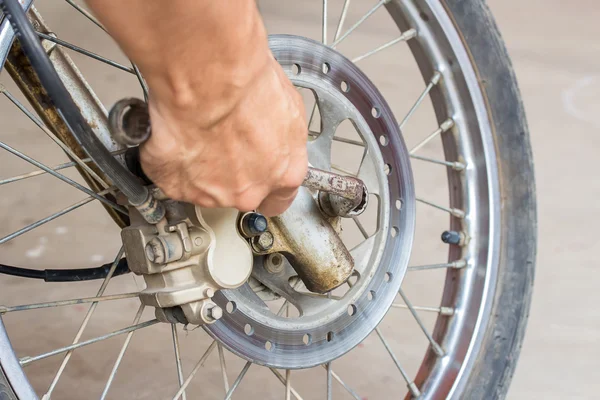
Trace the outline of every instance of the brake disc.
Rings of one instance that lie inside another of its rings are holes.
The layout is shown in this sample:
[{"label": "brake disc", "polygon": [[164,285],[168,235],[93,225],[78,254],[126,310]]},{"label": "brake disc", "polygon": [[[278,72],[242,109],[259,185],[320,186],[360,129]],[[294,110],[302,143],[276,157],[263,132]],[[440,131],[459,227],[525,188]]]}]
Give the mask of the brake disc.
[{"label": "brake disc", "polygon": [[263,257],[255,257],[253,276],[263,284],[282,296],[299,310],[300,317],[286,318],[271,311],[247,284],[235,290],[221,290],[213,299],[226,313],[218,322],[203,327],[209,334],[239,356],[256,363],[279,368],[305,368],[323,364],[344,354],[361,342],[380,322],[396,296],[407,268],[414,235],[415,219],[415,193],[409,155],[392,112],[381,94],[369,80],[353,63],[331,48],[306,38],[287,35],[276,35],[269,38],[271,50],[295,86],[311,90],[315,95],[321,117],[321,134],[308,143],[309,161],[315,168],[331,170],[331,149],[337,127],[345,120],[351,120],[365,144],[365,150],[357,178],[364,181],[370,193],[378,198],[377,231],[350,251],[355,261],[355,277],[348,282],[349,290],[341,297],[312,295],[298,291],[296,274],[286,260],[275,272],[264,265],[268,261]]}]

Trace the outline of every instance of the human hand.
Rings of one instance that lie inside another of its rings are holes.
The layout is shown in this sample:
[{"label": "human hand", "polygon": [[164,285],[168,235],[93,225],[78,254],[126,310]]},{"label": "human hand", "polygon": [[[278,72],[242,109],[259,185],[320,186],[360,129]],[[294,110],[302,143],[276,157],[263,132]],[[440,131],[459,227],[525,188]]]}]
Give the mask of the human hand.
[{"label": "human hand", "polygon": [[267,216],[280,214],[289,207],[305,177],[308,164],[306,150],[307,126],[302,98],[288,79],[278,63],[269,54],[269,59],[251,84],[244,88],[239,101],[233,108],[214,123],[207,123],[207,107],[199,97],[183,107],[151,97],[150,110],[153,132],[152,136],[140,149],[141,160],[144,171],[170,198],[193,203],[203,207],[233,207],[243,211],[258,209]]}]

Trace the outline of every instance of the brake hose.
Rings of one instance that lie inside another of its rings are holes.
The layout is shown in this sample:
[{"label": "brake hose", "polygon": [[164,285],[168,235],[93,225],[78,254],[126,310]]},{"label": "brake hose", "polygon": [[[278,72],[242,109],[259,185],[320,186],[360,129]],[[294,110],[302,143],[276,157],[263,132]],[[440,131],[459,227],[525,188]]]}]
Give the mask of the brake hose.
[{"label": "brake hose", "polygon": [[88,155],[111,180],[114,184],[128,199],[131,204],[135,206],[141,205],[148,200],[149,194],[148,190],[135,176],[113,157],[96,136],[90,126],[80,113],[79,109],[61,80],[46,53],[35,31],[27,18],[26,13],[22,8],[18,0],[0,0],[0,7],[13,28],[16,37],[19,41],[24,52],[38,76],[41,83],[48,94],[62,119],[80,145]]}]

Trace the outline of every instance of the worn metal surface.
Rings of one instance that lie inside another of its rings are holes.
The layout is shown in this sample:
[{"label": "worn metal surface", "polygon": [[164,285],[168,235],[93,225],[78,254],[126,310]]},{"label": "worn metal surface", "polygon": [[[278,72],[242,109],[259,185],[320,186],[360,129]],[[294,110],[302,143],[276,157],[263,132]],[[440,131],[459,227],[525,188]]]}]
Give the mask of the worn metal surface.
[{"label": "worn metal surface", "polygon": [[[63,121],[53,103],[39,81],[38,77],[21,49],[19,42],[14,42],[10,50],[4,67],[46,126],[80,158],[87,158],[86,154]],[[68,55],[58,46],[45,47],[50,50],[49,57],[85,118],[105,146],[111,151],[119,150],[120,148],[111,138],[107,128],[107,123],[106,111]],[[37,29],[49,31],[38,12],[32,7],[29,13],[30,19]],[[98,192],[104,188],[85,171],[77,166],[79,172],[93,191]],[[109,207],[105,207],[106,210],[120,227],[127,226],[127,217],[117,212]],[[102,171],[94,164],[90,162],[89,167],[107,182],[111,182]],[[115,201],[109,193],[106,198]],[[118,160],[122,157],[117,155]]]},{"label": "worn metal surface", "polygon": [[[252,276],[274,292],[289,301],[299,310],[301,317],[290,319],[279,316],[252,303],[246,293],[236,290],[217,293],[213,300],[223,308],[230,300],[237,305],[236,312],[225,314],[218,324],[206,325],[205,329],[233,352],[256,363],[283,368],[300,368],[322,364],[345,353],[365,338],[379,322],[393,301],[406,270],[414,233],[415,201],[409,155],[398,129],[398,124],[382,96],[358,68],[334,50],[308,39],[283,34],[270,37],[271,50],[295,85],[312,90],[319,106],[321,121],[321,133],[307,144],[309,161],[312,167],[327,171],[331,169],[331,146],[336,130],[342,121],[349,120],[355,127],[365,145],[365,151],[356,177],[368,187],[370,195],[378,196],[377,232],[350,251],[358,278],[356,284],[341,298],[308,293],[295,287],[294,275],[299,274],[292,266],[294,260],[286,255],[283,270],[274,274],[261,265],[263,258],[257,256]],[[327,245],[311,243],[306,247],[316,252]],[[251,337],[243,331],[246,323],[253,328]],[[382,145],[378,137],[384,133],[390,142]],[[393,205],[397,198],[404,202],[401,210]],[[340,82],[345,82],[352,88],[348,91],[342,90]],[[381,113],[376,117],[371,114],[375,104]],[[350,304],[357,310],[350,316],[347,311]],[[303,340],[304,335],[310,335],[311,339],[307,345]],[[277,224],[271,218],[269,225],[271,231]],[[385,172],[385,164],[392,166],[388,176]],[[377,297],[367,298],[370,291],[377,292]],[[267,341],[273,344],[270,350],[264,349]]]},{"label": "worn metal surface", "polygon": [[190,204],[167,201],[165,217],[157,224],[151,224],[140,214],[137,208],[130,207],[131,225],[122,230],[121,234],[130,269],[136,274],[143,275],[147,286],[140,294],[141,303],[157,308],[156,315],[160,321],[172,323],[172,311],[160,310],[180,307],[187,322],[194,324],[212,323],[217,320],[216,304],[211,300],[216,290],[237,288],[245,283],[250,275],[252,267],[252,253],[246,240],[239,234],[237,224],[239,211],[232,209],[201,209]]},{"label": "worn metal surface", "polygon": [[364,183],[359,179],[349,176],[343,176],[335,173],[314,168],[309,168],[305,180],[304,178],[303,186],[311,189],[320,191],[319,196],[319,204],[324,212],[332,217],[338,216],[345,217],[352,215],[357,215],[365,210],[368,196],[368,192]]},{"label": "worn metal surface", "polygon": [[278,216],[269,218],[269,229],[275,239],[273,244],[268,251],[282,254],[286,256],[297,273],[309,291],[317,293],[327,293],[344,283],[352,272],[354,265],[353,258],[338,234],[322,214],[312,194],[308,189],[301,187],[296,198],[288,210]]}]

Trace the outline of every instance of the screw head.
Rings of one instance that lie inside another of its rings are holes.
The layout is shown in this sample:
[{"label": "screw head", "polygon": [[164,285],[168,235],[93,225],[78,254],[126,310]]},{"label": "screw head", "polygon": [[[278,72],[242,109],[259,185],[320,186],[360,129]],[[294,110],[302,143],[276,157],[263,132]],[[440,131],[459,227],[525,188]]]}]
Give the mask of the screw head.
[{"label": "screw head", "polygon": [[162,264],[165,262],[166,258],[165,250],[160,240],[155,237],[146,244],[145,249],[145,253],[148,260],[154,263],[158,264]]},{"label": "screw head", "polygon": [[208,316],[213,319],[216,320],[220,319],[223,315],[223,311],[219,306],[215,306],[209,309],[208,310]]},{"label": "screw head", "polygon": [[253,242],[260,251],[267,251],[272,248],[272,247],[274,243],[274,237],[269,231],[263,233],[254,240]]}]

